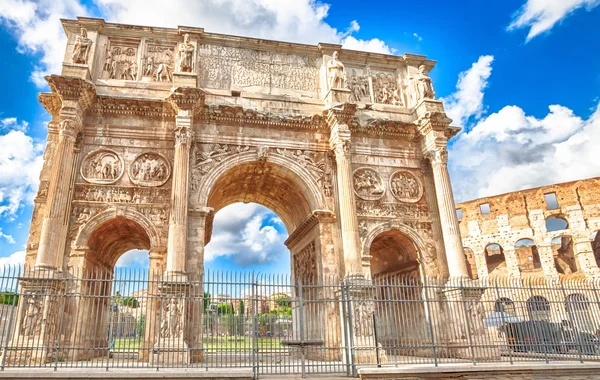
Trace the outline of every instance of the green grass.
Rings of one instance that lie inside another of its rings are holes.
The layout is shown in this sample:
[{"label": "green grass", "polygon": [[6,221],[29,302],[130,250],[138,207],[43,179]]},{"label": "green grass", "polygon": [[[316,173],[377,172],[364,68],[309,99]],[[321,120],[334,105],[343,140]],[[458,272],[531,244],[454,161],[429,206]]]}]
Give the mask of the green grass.
[{"label": "green grass", "polygon": [[[205,337],[203,339],[203,348],[207,350],[218,351],[225,351],[248,350],[253,349],[253,340],[247,337]],[[114,350],[123,351],[136,350],[144,347],[144,342],[142,338],[119,338],[114,340]],[[256,342],[259,350],[281,349],[286,347],[281,345],[279,339],[265,338],[257,338]]]}]

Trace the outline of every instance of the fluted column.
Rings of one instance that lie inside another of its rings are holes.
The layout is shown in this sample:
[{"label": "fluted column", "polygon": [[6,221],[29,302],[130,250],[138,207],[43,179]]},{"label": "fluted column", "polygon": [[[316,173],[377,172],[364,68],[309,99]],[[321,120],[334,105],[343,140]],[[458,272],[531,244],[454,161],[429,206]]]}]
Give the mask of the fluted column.
[{"label": "fluted column", "polygon": [[356,203],[353,188],[353,179],[351,163],[351,134],[347,125],[343,124],[336,124],[332,129],[330,139],[330,145],[335,154],[337,173],[337,183],[339,206],[339,216],[341,228],[343,250],[346,275],[351,275],[362,274],[362,268],[358,227],[358,221],[356,209]]},{"label": "fluted column", "polygon": [[60,265],[61,260],[59,249],[63,232],[67,228],[69,204],[69,192],[71,187],[72,173],[75,156],[74,151],[76,139],[81,127],[77,119],[65,119],[60,122],[59,138],[54,155],[50,176],[46,209],[46,216],[42,223],[38,252],[35,267],[40,268],[57,269]]},{"label": "fluted column", "polygon": [[187,232],[188,194],[190,153],[193,140],[193,132],[192,127],[193,117],[193,113],[191,109],[179,109],[176,119],[175,142],[173,169],[170,219],[167,252],[167,273],[181,275],[185,274],[186,258]]},{"label": "fluted column", "polygon": [[468,277],[467,267],[462,244],[458,222],[455,209],[455,204],[447,166],[447,152],[445,147],[439,147],[430,151],[428,155],[430,159],[433,171],[433,175],[440,218],[449,272],[451,277]]}]

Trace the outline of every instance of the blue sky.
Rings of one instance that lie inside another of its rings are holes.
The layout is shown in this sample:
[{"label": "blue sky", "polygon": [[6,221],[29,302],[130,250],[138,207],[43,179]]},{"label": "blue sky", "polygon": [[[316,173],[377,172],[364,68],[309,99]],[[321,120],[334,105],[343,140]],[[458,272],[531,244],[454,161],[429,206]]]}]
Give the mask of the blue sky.
[{"label": "blue sky", "polygon": [[[160,1],[84,0],[1,0],[0,5],[0,62],[5,91],[0,94],[0,263],[17,263],[22,260],[47,130],[48,116],[37,101],[37,92],[46,90],[42,75],[59,72],[66,41],[58,19],[87,15],[117,22],[158,26],[188,25],[202,27],[207,31],[315,44],[319,42],[341,43],[347,48],[397,54],[406,52],[426,55],[439,62],[431,73],[437,95],[445,101],[447,112],[463,130],[450,144],[450,168],[456,199],[460,201],[531,187],[600,175],[600,112],[598,106],[600,99],[600,0],[481,0],[382,1],[244,0]],[[289,270],[289,254],[283,245],[287,233],[274,214],[259,205],[236,205],[217,213],[213,241],[207,249],[207,268],[215,269],[284,272]],[[122,258],[121,265],[147,266],[143,253],[133,252]]]}]

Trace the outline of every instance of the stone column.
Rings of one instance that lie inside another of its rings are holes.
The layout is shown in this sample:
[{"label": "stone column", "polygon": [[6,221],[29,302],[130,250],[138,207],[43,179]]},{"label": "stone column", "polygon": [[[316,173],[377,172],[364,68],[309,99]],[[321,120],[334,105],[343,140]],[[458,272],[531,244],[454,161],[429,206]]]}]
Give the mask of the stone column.
[{"label": "stone column", "polygon": [[425,186],[425,196],[428,207],[432,216],[432,232],[438,259],[439,275],[444,278],[448,278],[449,274],[448,264],[445,252],[442,227],[440,222],[439,211],[435,186],[432,169],[426,159],[422,163]]},{"label": "stone column", "polygon": [[179,109],[176,119],[175,142],[172,183],[171,206],[168,240],[167,263],[166,273],[171,276],[176,275],[185,275],[187,235],[187,224],[190,153],[193,140],[193,134],[192,125],[193,121],[192,110],[188,109]]},{"label": "stone column", "polygon": [[150,354],[156,341],[160,326],[160,305],[158,284],[164,269],[165,247],[156,248],[152,247],[149,252],[150,263],[149,267],[149,279],[147,293],[146,310],[144,310],[146,321],[144,335],[144,344],[143,349],[138,352],[138,359],[144,362],[148,362],[150,358]]},{"label": "stone column", "polygon": [[51,170],[48,193],[46,215],[42,223],[38,252],[35,267],[37,268],[56,269],[60,266],[62,261],[59,249],[62,243],[58,240],[63,236],[63,231],[67,228],[69,209],[69,191],[71,187],[72,173],[74,161],[74,149],[77,136],[81,129],[80,121],[73,118],[64,118],[60,123],[59,137]]},{"label": "stone column", "polygon": [[342,246],[344,254],[345,271],[346,276],[357,275],[362,275],[362,268],[358,222],[353,186],[353,176],[351,162],[351,134],[348,126],[344,124],[336,123],[331,131],[330,140],[330,145],[335,154],[337,174],[337,184],[339,208],[339,215],[342,238]]},{"label": "stone column", "polygon": [[439,147],[428,152],[432,167],[439,213],[450,277],[468,277],[468,273],[466,259],[464,255],[461,237],[455,208],[455,204],[447,166],[447,151],[445,147]]}]

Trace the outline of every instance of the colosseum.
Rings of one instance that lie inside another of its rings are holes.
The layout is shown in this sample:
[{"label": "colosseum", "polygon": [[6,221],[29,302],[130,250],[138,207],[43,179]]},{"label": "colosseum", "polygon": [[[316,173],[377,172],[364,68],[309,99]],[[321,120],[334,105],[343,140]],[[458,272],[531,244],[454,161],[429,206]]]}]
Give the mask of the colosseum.
[{"label": "colosseum", "polygon": [[600,276],[600,233],[600,205],[598,201],[600,177],[551,185],[468,201],[456,205],[456,209],[465,253],[471,278],[498,277],[504,276],[523,279],[540,277],[558,280],[562,282],[577,279],[590,279]]}]

